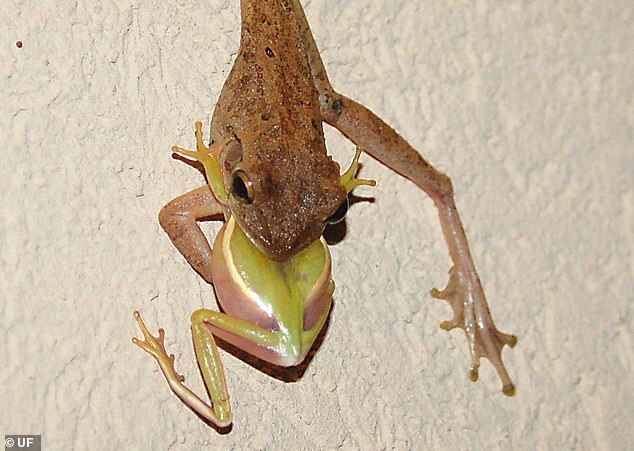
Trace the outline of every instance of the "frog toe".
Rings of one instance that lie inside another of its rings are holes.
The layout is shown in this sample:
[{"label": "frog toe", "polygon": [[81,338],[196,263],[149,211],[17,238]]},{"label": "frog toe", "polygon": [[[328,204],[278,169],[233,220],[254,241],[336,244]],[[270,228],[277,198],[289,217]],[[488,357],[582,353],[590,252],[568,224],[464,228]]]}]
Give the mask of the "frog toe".
[{"label": "frog toe", "polygon": [[453,310],[453,318],[442,322],[439,326],[445,330],[460,328],[464,330],[467,338],[471,357],[471,364],[469,372],[469,379],[476,382],[479,374],[480,358],[484,357],[493,365],[503,385],[502,390],[505,395],[512,396],[515,391],[515,387],[505,368],[502,358],[502,351],[504,346],[514,347],[517,343],[517,337],[500,331],[496,327],[492,318],[485,298],[479,280],[468,272],[452,267],[448,284],[444,290],[432,289],[431,294],[435,298],[447,301]]},{"label": "frog toe", "polygon": [[135,310],[134,317],[138,325],[142,332],[144,339],[140,340],[135,337],[132,338],[132,342],[139,347],[155,358],[161,367],[173,376],[173,378],[181,382],[185,380],[184,376],[177,373],[174,366],[175,360],[174,354],[168,354],[164,345],[165,334],[164,329],[159,328],[157,336],[153,336],[149,331],[142,318],[139,312]]}]

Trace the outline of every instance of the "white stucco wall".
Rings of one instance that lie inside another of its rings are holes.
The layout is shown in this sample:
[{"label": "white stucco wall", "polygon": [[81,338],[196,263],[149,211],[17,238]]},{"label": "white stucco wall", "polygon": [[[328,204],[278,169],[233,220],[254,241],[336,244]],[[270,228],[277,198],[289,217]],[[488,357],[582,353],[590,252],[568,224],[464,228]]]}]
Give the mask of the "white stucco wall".
[{"label": "white stucco wall", "polygon": [[[379,113],[454,181],[458,203],[496,322],[501,330],[518,334],[519,345],[503,354],[518,389],[514,399],[503,396],[491,366],[484,362],[479,383],[467,381],[468,354],[463,333],[441,331],[437,324],[450,316],[450,307],[430,297],[429,288],[445,286],[449,261],[432,202],[413,186],[365,156],[363,175],[378,179],[379,187],[359,189],[357,194],[376,198],[350,208],[345,239],[332,248],[337,289],[331,322],[321,348],[297,383],[279,381],[222,351],[235,418],[232,433],[220,436],[184,407],[169,390],[152,359],[129,342],[137,332],[131,311],[139,308],[153,330],[162,325],[179,369],[199,393],[201,388],[189,334],[189,314],[202,306],[216,307],[212,292],[179,256],[157,224],[156,213],[166,201],[202,183],[201,174],[170,157],[171,144],[193,146],[193,121],[208,120],[239,43],[238,0],[209,0],[202,2],[16,1],[0,10],[0,317],[0,433],[42,433],[45,449],[398,449],[626,449],[634,444],[633,319],[634,156],[633,7],[629,0],[551,1],[312,0],[305,8],[334,86]],[[345,166],[354,147],[329,129],[329,149]]]}]

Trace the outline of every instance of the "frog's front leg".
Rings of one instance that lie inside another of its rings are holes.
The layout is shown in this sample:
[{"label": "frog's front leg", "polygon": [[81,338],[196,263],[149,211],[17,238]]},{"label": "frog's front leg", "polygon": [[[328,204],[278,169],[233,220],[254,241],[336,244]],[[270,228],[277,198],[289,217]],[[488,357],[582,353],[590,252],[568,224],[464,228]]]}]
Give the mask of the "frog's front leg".
[{"label": "frog's front leg", "polygon": [[448,330],[459,327],[464,329],[468,340],[471,357],[470,379],[475,381],[478,377],[479,359],[484,356],[493,364],[503,384],[503,392],[509,396],[514,394],[514,386],[502,362],[501,352],[504,345],[514,346],[517,341],[515,336],[500,332],[495,326],[469,248],[466,236],[454,200],[452,183],[448,177],[435,169],[412,147],[386,123],[365,107],[331,90],[323,95],[322,111],[325,120],[339,130],[358,146],[382,163],[413,182],[433,199],[438,211],[442,228],[453,264],[448,285],[444,291],[432,290],[432,296],[448,301],[454,312],[454,318],[441,324],[442,328]]}]

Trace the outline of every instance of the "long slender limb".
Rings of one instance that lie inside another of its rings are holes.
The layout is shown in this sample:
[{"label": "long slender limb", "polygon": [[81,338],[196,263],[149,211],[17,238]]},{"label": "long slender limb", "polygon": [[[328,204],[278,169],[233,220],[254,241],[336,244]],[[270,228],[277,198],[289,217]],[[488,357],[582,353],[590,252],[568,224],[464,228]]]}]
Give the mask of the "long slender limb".
[{"label": "long slender limb", "polygon": [[[168,355],[164,345],[164,329],[159,329],[157,337],[152,336],[138,312],[133,313],[145,339],[132,338],[133,343],[150,354],[156,359],[163,374],[172,390],[184,403],[198,414],[219,427],[225,427],[232,423],[232,418],[226,382],[214,334],[255,356],[275,364],[286,366],[297,365],[306,356],[301,342],[290,339],[283,333],[266,329],[248,321],[219,312],[201,309],[192,314],[192,334],[197,361],[210,399],[209,405],[183,384],[185,378],[178,374],[174,367],[174,354]],[[308,332],[312,338],[318,333],[327,315],[319,321],[319,328]]]},{"label": "long slender limb", "polygon": [[451,182],[447,176],[437,171],[412,147],[386,123],[368,109],[338,93],[332,88],[312,33],[299,0],[292,0],[297,23],[303,40],[303,45],[308,55],[312,78],[319,94],[322,116],[325,121],[336,128],[365,151],[384,164],[415,183],[436,200],[432,192],[441,191],[452,194]]},{"label": "long slender limb", "polygon": [[159,222],[170,238],[173,244],[192,266],[208,283],[212,283],[212,273],[211,269],[212,255],[212,250],[210,245],[197,222],[202,218],[223,214],[223,206],[216,199],[212,193],[209,185],[204,185],[192,191],[175,198],[162,208],[159,214]]},{"label": "long slender limb", "polygon": [[368,109],[335,91],[331,85],[307,21],[298,0],[292,0],[304,46],[309,56],[312,77],[319,94],[322,116],[325,121],[339,130],[354,143],[379,161],[413,182],[432,198],[438,210],[442,228],[453,264],[448,285],[444,291],[432,290],[432,296],[449,301],[454,313],[454,318],[441,324],[444,329],[460,327],[465,330],[471,355],[470,379],[477,380],[480,356],[489,359],[498,373],[503,385],[503,393],[513,395],[515,388],[501,360],[501,352],[504,345],[515,346],[517,337],[499,332],[495,326],[474,264],[470,253],[466,236],[455,205],[451,180],[431,166],[412,146],[381,119]]},{"label": "long slender limb", "polygon": [[470,378],[475,381],[478,377],[479,359],[484,356],[493,364],[503,384],[503,392],[508,395],[514,394],[515,389],[502,361],[501,352],[504,345],[514,346],[517,341],[516,337],[502,333],[496,329],[470,252],[467,239],[455,205],[451,181],[446,175],[436,170],[412,147],[388,125],[368,109],[345,97],[335,93],[329,95],[329,102],[322,105],[324,119],[339,130],[359,147],[384,164],[414,183],[431,197],[437,207],[442,228],[453,264],[449,285],[444,291],[432,290],[432,296],[448,301],[454,311],[454,319],[442,324],[444,330],[459,327],[464,329],[468,340],[471,357]]},{"label": "long slender limb", "polygon": [[[301,338],[295,337],[291,334],[275,331],[262,327],[249,321],[220,312],[202,309],[192,313],[192,329],[199,332],[198,339],[194,336],[194,340],[198,356],[198,347],[197,340],[201,343],[213,334],[218,337],[236,346],[254,356],[274,364],[282,366],[290,366],[299,364],[305,355],[301,346]],[[212,379],[212,375],[204,377],[206,381]]]},{"label": "long slender limb", "polygon": [[[144,337],[143,341],[133,337],[131,341],[156,359],[163,374],[174,393],[188,406],[198,414],[219,427],[226,427],[231,424],[231,414],[223,371],[215,343],[210,335],[205,340],[200,342],[203,348],[204,359],[198,361],[202,367],[208,368],[205,380],[209,393],[212,405],[208,405],[187,387],[183,383],[185,378],[177,373],[174,367],[174,354],[168,355],[164,345],[164,330],[160,328],[156,337],[151,335],[138,312],[134,312],[134,316]],[[213,383],[206,383],[210,373],[213,378]],[[196,332],[193,327],[194,339],[196,345]],[[200,351],[196,347],[197,357]]]},{"label": "long slender limb", "polygon": [[[280,334],[262,327],[243,319],[228,315],[224,313],[211,310],[202,309],[192,313],[192,324],[201,324],[205,323],[209,324],[216,330],[220,330],[244,339],[257,345],[272,348],[278,345],[280,341]],[[226,340],[233,343],[230,339]],[[218,335],[224,338],[221,334]]]}]

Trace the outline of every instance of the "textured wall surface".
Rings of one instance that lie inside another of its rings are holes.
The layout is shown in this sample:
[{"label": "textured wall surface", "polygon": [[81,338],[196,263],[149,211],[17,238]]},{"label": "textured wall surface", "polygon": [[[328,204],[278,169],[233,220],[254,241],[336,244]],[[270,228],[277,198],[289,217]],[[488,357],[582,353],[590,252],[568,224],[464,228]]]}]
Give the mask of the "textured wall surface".
[{"label": "textured wall surface", "polygon": [[[20,1],[0,10],[0,193],[0,433],[41,433],[45,449],[402,449],[556,448],[625,449],[634,443],[633,265],[634,209],[633,9],[631,0],[551,1],[312,0],[304,5],[334,86],[377,112],[454,181],[458,203],[496,322],[500,329],[518,334],[519,345],[503,354],[519,390],[514,398],[504,397],[491,366],[484,361],[478,384],[467,381],[468,354],[463,333],[441,331],[437,324],[450,316],[449,306],[430,297],[428,289],[445,285],[449,261],[432,202],[413,186],[366,156],[363,176],[377,178],[379,187],[358,189],[357,194],[376,198],[350,208],[344,239],[332,247],[336,288],[333,316],[321,347],[296,383],[279,380],[222,351],[236,421],[230,434],[219,435],[183,406],[169,390],[153,360],[129,342],[137,332],[131,311],[140,308],[152,329],[163,326],[180,372],[202,394],[189,332],[189,314],[202,306],[216,308],[212,290],[193,272],[159,228],[155,214],[166,201],[203,183],[200,173],[169,156],[172,143],[192,147],[194,120],[207,122],[238,47],[238,0],[169,1]],[[346,166],[354,147],[332,130],[326,131],[330,151]],[[204,229],[212,235],[219,227],[211,223]]]}]

